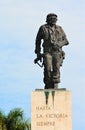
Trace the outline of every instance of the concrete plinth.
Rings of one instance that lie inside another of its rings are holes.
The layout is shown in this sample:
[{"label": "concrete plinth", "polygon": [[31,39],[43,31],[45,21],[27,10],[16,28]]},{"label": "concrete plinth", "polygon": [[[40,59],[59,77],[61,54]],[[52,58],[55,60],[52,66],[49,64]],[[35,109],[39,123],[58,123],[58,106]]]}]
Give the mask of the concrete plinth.
[{"label": "concrete plinth", "polygon": [[72,130],[72,121],[71,104],[71,93],[69,91],[61,90],[38,90],[40,91],[36,91],[32,92],[31,97],[31,130]]}]

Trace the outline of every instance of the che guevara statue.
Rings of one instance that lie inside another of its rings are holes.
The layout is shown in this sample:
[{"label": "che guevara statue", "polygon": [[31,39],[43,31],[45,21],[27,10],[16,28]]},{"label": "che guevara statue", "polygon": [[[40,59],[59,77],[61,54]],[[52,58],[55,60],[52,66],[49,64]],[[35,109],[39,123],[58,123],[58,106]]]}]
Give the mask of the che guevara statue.
[{"label": "che guevara statue", "polygon": [[[43,59],[44,73],[44,77],[43,81],[45,85],[44,89],[57,89],[58,87],[58,83],[60,83],[60,68],[62,65],[63,61],[65,58],[65,53],[62,49],[62,47],[69,44],[68,39],[67,41],[66,35],[61,26],[57,25],[56,26],[57,18],[59,16],[55,15],[57,14],[51,13],[47,15],[46,20],[46,24],[45,24],[41,26],[40,27],[36,37],[35,48],[35,52],[37,56],[36,60],[35,58],[35,63],[39,62],[37,61],[42,61],[42,57]],[[43,54],[41,54],[41,49],[43,49]]]}]

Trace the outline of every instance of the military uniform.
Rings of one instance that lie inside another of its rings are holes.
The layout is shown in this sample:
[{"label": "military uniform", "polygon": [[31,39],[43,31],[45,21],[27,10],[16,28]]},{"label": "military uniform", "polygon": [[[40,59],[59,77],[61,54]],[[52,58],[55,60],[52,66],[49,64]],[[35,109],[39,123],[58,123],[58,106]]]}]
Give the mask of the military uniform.
[{"label": "military uniform", "polygon": [[62,66],[63,58],[64,60],[65,54],[63,50],[62,52],[62,48],[64,45],[68,45],[68,42],[65,34],[63,30],[60,26],[56,25],[55,25],[51,27],[50,25],[46,24],[44,25],[42,25],[39,29],[38,33],[37,34],[35,48],[35,52],[36,54],[40,54],[41,50],[41,45],[43,46],[43,50],[44,58],[43,56],[44,62],[43,61],[44,67],[44,80],[43,80],[45,84],[45,89],[52,88],[54,88],[54,84],[58,84],[60,81],[60,66]]}]

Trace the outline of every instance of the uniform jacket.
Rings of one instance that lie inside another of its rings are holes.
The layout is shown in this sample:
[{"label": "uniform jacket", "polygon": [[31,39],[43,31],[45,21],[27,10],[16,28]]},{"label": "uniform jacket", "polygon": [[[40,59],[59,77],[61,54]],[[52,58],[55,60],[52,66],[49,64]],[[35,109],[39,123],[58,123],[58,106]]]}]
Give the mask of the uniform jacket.
[{"label": "uniform jacket", "polygon": [[[35,53],[40,53],[41,49],[41,44],[42,44],[44,52],[51,52],[52,50],[52,46],[54,46],[54,48],[58,47],[61,48],[64,46],[69,44],[67,39],[66,36],[66,35],[63,30],[61,26],[55,25],[53,27],[49,26],[51,25],[45,24],[40,27],[36,37],[35,48]],[[58,49],[54,50],[56,51]]]}]

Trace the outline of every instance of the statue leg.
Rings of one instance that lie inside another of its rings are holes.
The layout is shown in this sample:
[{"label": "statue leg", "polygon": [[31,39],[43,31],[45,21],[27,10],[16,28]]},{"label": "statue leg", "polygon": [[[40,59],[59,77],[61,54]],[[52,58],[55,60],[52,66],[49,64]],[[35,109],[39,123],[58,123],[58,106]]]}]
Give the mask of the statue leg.
[{"label": "statue leg", "polygon": [[45,89],[53,88],[52,79],[52,57],[48,52],[46,55],[45,53],[44,60],[44,77]]},{"label": "statue leg", "polygon": [[52,62],[53,70],[53,76],[54,88],[58,88],[58,83],[60,83],[60,65],[61,67],[60,55],[59,54],[55,54],[54,53]]}]

